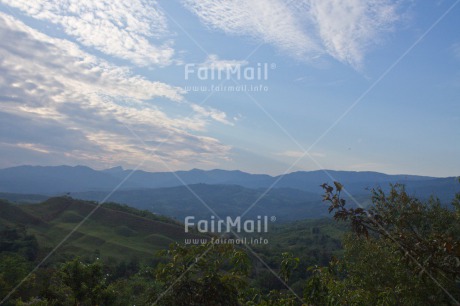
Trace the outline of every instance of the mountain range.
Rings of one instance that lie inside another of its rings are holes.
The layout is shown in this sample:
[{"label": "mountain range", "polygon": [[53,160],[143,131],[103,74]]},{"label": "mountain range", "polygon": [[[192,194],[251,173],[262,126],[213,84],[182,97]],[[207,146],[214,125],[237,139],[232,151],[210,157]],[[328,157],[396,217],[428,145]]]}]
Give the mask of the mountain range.
[{"label": "mountain range", "polygon": [[274,215],[284,220],[324,217],[328,215],[326,206],[321,200],[322,191],[320,184],[340,181],[349,193],[362,205],[370,204],[371,188],[379,187],[388,191],[390,184],[404,184],[409,193],[425,200],[434,194],[446,205],[460,189],[460,185],[454,177],[441,178],[411,175],[391,175],[375,172],[334,171],[330,170],[306,171],[295,172],[277,176],[262,174],[252,174],[239,171],[217,170],[203,170],[195,169],[187,171],[167,172],[148,172],[140,170],[133,171],[117,167],[104,170],[95,170],[85,166],[19,166],[0,170],[0,198],[18,202],[38,202],[49,196],[67,194],[75,198],[87,200],[120,202],[141,209],[147,209],[156,213],[180,219],[188,215],[207,218],[211,215],[210,209],[220,216],[236,216],[244,212],[251,206],[246,216],[267,215]]}]

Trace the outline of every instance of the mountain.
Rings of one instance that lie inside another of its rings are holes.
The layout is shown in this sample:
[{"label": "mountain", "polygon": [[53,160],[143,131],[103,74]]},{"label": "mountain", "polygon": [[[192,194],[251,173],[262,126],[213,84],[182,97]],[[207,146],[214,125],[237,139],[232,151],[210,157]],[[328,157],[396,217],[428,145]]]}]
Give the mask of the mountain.
[{"label": "mountain", "polygon": [[97,171],[85,166],[77,166],[73,167],[69,166],[44,167],[42,166],[19,166],[0,170],[0,192],[21,193],[50,194],[60,194],[68,192],[95,190],[108,190],[114,187],[122,180],[102,171]]},{"label": "mountain", "polygon": [[184,184],[199,184],[197,183],[212,184],[241,185],[241,186],[253,188],[269,186],[274,180],[274,178],[268,175],[258,174],[251,174],[236,170],[231,171],[218,169],[205,171],[206,170],[193,169],[188,171],[166,172],[148,172],[140,170],[135,171],[127,170],[115,172],[111,172],[113,175],[121,180],[130,175],[128,182],[141,188],[155,188],[179,186]]},{"label": "mountain", "polygon": [[390,175],[382,173],[366,171],[361,172],[351,171],[318,170],[307,172],[303,171],[295,172],[288,174],[283,177],[279,176],[275,178],[280,179],[276,186],[303,189],[314,192],[322,191],[318,186],[322,182],[340,181],[346,188],[350,192],[362,192],[367,189],[384,185],[388,185],[390,183],[402,183],[406,184],[412,182],[422,181],[436,179],[432,177],[409,175]]},{"label": "mountain", "polygon": [[[63,244],[59,249],[57,257],[67,253],[75,255],[86,255],[91,254],[98,250],[101,256],[125,259],[131,256],[148,260],[159,250],[167,248],[170,243],[184,241],[185,238],[193,238],[200,237],[194,234],[184,232],[184,226],[170,219],[139,211],[114,204],[100,206],[91,217],[86,220]],[[50,250],[58,244],[84,218],[97,206],[94,202],[78,200],[67,197],[58,197],[49,199],[41,203],[30,205],[25,204],[19,205],[0,200],[0,228],[7,226],[15,228],[25,226],[29,234],[33,234],[38,240],[41,249]]]},{"label": "mountain", "polygon": [[278,188],[294,188],[318,194],[322,194],[322,189],[318,186],[325,182],[340,181],[351,192],[363,192],[368,188],[380,186],[384,187],[391,183],[413,184],[415,187],[427,185],[432,186],[440,185],[453,187],[457,186],[453,178],[440,179],[433,177],[409,175],[391,175],[375,172],[365,172],[321,170],[315,171],[302,171],[290,173],[283,176],[271,176],[263,174],[251,174],[236,170],[232,171],[215,169],[206,171],[197,169],[193,169],[189,171],[165,172],[153,172],[125,170],[119,167],[99,171],[83,166],[20,166],[0,170],[0,192],[56,195],[69,192],[98,191],[110,191],[124,180],[121,189],[161,188],[202,183],[212,185],[238,185],[248,188],[267,188],[271,186]]},{"label": "mountain", "polygon": [[[221,217],[236,216],[244,212],[256,201],[255,207],[250,209],[247,216],[252,218],[258,215],[275,216],[282,221],[324,217],[328,215],[327,208],[321,200],[323,190],[319,185],[326,182],[330,184],[335,180],[341,182],[349,193],[362,205],[370,204],[371,189],[377,187],[388,190],[391,184],[399,183],[405,185],[408,193],[424,200],[428,199],[431,195],[435,195],[445,204],[449,203],[460,189],[460,185],[456,179],[408,175],[390,175],[374,172],[332,171],[303,171],[290,173],[283,176],[272,176],[261,174],[251,174],[240,171],[214,170],[207,171],[196,169],[188,171],[166,172],[153,172],[125,170],[121,166],[99,171],[83,166],[72,167],[68,166],[47,167],[21,166],[0,170],[0,197],[19,203],[29,203],[42,201],[49,196],[67,194],[75,198],[97,201],[101,201],[110,196],[106,201],[115,201],[182,220],[190,214],[198,218],[209,218],[211,214],[207,206]],[[353,201],[348,200],[349,205],[353,205]],[[347,193],[343,191],[343,196],[348,197]],[[274,187],[266,194],[269,187]]]}]

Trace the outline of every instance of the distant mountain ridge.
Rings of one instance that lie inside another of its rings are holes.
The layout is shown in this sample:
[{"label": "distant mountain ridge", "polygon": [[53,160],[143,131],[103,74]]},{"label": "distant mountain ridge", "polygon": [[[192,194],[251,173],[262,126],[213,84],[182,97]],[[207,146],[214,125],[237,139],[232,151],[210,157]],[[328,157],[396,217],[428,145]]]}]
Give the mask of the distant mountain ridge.
[{"label": "distant mountain ridge", "polygon": [[[435,194],[444,204],[450,203],[456,192],[460,191],[460,185],[456,179],[408,175],[391,175],[375,172],[325,171],[295,172],[280,176],[273,176],[261,174],[251,174],[240,171],[214,170],[209,171],[194,169],[189,171],[165,172],[153,172],[125,170],[119,167],[99,171],[83,166],[59,166],[53,167],[22,166],[0,170],[0,197],[18,203],[31,203],[45,200],[40,196],[47,196],[67,194],[75,198],[97,201],[113,201],[123,203],[141,209],[147,209],[155,213],[175,218],[182,221],[185,216],[190,215],[207,219],[212,215],[206,206],[210,207],[220,216],[239,216],[254,203],[254,207],[250,209],[247,218],[259,215],[271,215],[285,221],[328,216],[327,208],[321,200],[323,192],[320,186],[324,182],[332,184],[333,180],[341,182],[357,202],[365,206],[370,203],[371,193],[370,189],[377,187],[388,190],[391,184],[404,184],[408,193],[424,200]],[[348,205],[355,205],[344,192]],[[112,193],[116,186],[121,187]]]},{"label": "distant mountain ridge", "polygon": [[166,172],[153,172],[125,170],[119,167],[98,171],[85,166],[19,166],[0,170],[0,192],[55,195],[70,192],[97,191],[104,191],[111,190],[127,177],[129,177],[120,188],[124,190],[133,189],[174,187],[186,184],[237,185],[249,188],[293,188],[315,193],[322,193],[319,184],[332,181],[328,174],[345,185],[350,192],[361,192],[366,189],[382,185],[386,186],[390,183],[416,184],[422,186],[426,183],[431,186],[443,180],[451,180],[451,178],[438,178],[425,176],[407,175],[391,175],[375,172],[336,171],[330,170],[302,171],[290,173],[283,176],[272,176],[264,174],[251,174],[236,170],[231,171],[225,170],[205,170],[193,169],[188,171]]}]

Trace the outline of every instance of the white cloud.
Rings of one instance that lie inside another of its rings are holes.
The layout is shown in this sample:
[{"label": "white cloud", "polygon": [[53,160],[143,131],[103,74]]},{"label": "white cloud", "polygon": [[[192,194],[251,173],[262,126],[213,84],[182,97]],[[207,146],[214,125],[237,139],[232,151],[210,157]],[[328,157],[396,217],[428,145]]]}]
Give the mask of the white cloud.
[{"label": "white cloud", "polygon": [[208,69],[217,70],[223,71],[224,70],[228,71],[240,67],[244,66],[248,64],[248,61],[242,60],[225,60],[219,59],[218,55],[210,54],[202,64],[200,64],[200,67]]},{"label": "white cloud", "polygon": [[198,16],[203,23],[213,29],[217,29],[232,35],[244,35],[274,46],[286,53],[299,59],[312,60],[323,54],[328,54],[340,61],[356,68],[360,68],[367,50],[379,41],[382,33],[388,31],[398,19],[396,11],[399,5],[387,0],[323,0],[319,1],[305,0],[301,1],[263,0],[183,0],[185,6],[191,11]]},{"label": "white cloud", "polygon": [[229,125],[233,125],[233,123],[229,121],[228,120],[226,115],[224,112],[211,108],[207,109],[199,105],[195,104],[191,104],[192,109],[198,114],[199,114],[199,117],[210,118],[216,121]]},{"label": "white cloud", "polygon": [[363,60],[364,55],[368,48],[377,42],[381,33],[390,29],[394,22],[398,20],[398,16],[396,13],[396,5],[392,2],[385,0],[351,0],[347,1],[335,0],[323,0],[319,1],[311,1],[311,17],[315,22],[324,46],[329,54],[342,62],[347,63],[354,67],[359,67]]},{"label": "white cloud", "polygon": [[221,30],[229,34],[250,36],[262,42],[275,45],[281,50],[298,57],[308,57],[317,56],[320,50],[316,42],[304,30],[302,26],[302,21],[295,17],[290,9],[282,1],[276,0],[194,0],[185,0],[184,3],[186,7],[199,17],[202,22],[211,28]]},{"label": "white cloud", "polygon": [[114,0],[51,0],[0,0],[4,4],[17,8],[29,16],[61,26],[67,35],[74,37],[78,42],[85,46],[94,48],[106,54],[133,62],[137,65],[145,66],[150,65],[167,65],[171,63],[174,50],[169,42],[154,44],[151,40],[162,38],[167,32],[167,25],[166,18],[157,6],[157,2],[153,0],[132,0],[128,1]]},{"label": "white cloud", "polygon": [[[380,41],[383,33],[391,29],[399,18],[397,10],[400,2],[385,0],[323,0],[319,1],[307,0],[292,1],[288,0],[183,0],[184,5],[198,17],[208,28],[220,30],[231,35],[249,36],[260,42],[272,45],[281,51],[297,59],[311,61],[326,53],[338,60],[359,69],[368,50]],[[139,66],[158,65],[168,65],[172,63],[175,50],[172,45],[172,41],[167,39],[169,34],[167,19],[160,9],[156,0],[134,0],[130,1],[116,0],[51,0],[0,0],[0,2],[20,10],[30,17],[59,25],[67,35],[73,37],[82,45],[96,49],[108,55],[127,60]],[[219,60],[211,55],[208,61],[218,69],[223,65],[239,64],[236,62]]]},{"label": "white cloud", "polygon": [[17,145],[16,146],[20,148],[24,148],[28,150],[31,150],[45,154],[49,154],[51,152],[44,148],[42,148],[39,144],[27,143],[17,143]]},{"label": "white cloud", "polygon": [[[126,166],[133,166],[153,152],[148,162],[159,164],[159,157],[174,166],[183,167],[193,161],[197,164],[213,163],[217,160],[226,160],[230,148],[213,138],[194,134],[195,131],[204,131],[210,119],[225,123],[225,114],[216,110],[196,109],[193,118],[171,117],[155,105],[155,99],[159,97],[172,101],[185,101],[182,89],[163,83],[150,81],[140,76],[134,75],[130,69],[116,66],[82,51],[76,44],[62,39],[50,38],[8,15],[0,13],[0,128],[0,146],[11,153],[13,147],[39,154],[46,152],[64,159],[67,164],[70,160],[83,162],[91,161],[108,165],[122,163]],[[181,103],[185,107],[195,108],[189,103]],[[151,151],[161,143],[161,150]],[[141,140],[130,132],[127,127],[136,133]]]}]

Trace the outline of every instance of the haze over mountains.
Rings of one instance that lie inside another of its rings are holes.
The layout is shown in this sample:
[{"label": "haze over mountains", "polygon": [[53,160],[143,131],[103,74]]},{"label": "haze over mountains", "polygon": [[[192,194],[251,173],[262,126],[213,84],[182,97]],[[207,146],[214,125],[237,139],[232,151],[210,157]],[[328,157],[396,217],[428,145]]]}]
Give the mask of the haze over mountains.
[{"label": "haze over mountains", "polygon": [[[375,172],[329,171],[306,171],[289,173],[283,176],[273,176],[262,174],[251,174],[239,171],[215,170],[208,171],[195,169],[189,171],[165,172],[153,172],[125,170],[119,167],[99,171],[83,166],[21,166],[0,170],[0,197],[15,201],[23,201],[43,200],[44,196],[62,195],[67,193],[76,198],[99,201],[112,201],[127,204],[140,209],[147,209],[156,213],[180,219],[188,215],[206,218],[210,217],[209,207],[221,216],[236,216],[242,214],[250,207],[247,216],[264,215],[274,215],[284,220],[322,217],[328,215],[327,208],[321,201],[322,190],[319,184],[340,181],[360,204],[367,205],[371,196],[370,189],[376,187],[388,189],[390,184],[400,183],[405,185],[410,193],[424,200],[434,194],[444,203],[448,203],[460,189],[460,185],[455,178],[440,178],[410,175],[391,175]],[[116,186],[120,186],[110,197],[105,199]],[[265,192],[271,187],[270,193]]]},{"label": "haze over mountains", "polygon": [[366,188],[393,183],[399,183],[417,186],[437,186],[442,185],[446,186],[445,181],[451,182],[454,187],[455,183],[454,178],[438,178],[425,176],[407,175],[390,175],[374,172],[335,171],[331,170],[303,171],[289,173],[283,176],[273,176],[262,174],[251,174],[236,170],[232,171],[215,169],[216,170],[203,170],[195,169],[187,171],[167,172],[153,172],[125,170],[119,167],[98,171],[85,166],[19,166],[0,170],[0,191],[4,192],[21,193],[54,194],[66,192],[98,191],[111,190],[117,186],[122,180],[126,179],[119,189],[136,189],[170,187],[200,183],[214,185],[237,185],[249,188],[267,188],[271,186],[278,188],[285,187],[298,189],[316,193],[322,193],[319,184],[336,180],[345,185],[348,190],[362,192]]}]

